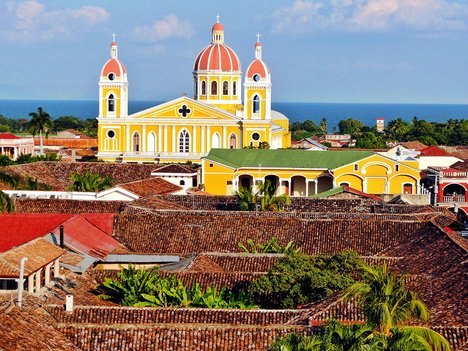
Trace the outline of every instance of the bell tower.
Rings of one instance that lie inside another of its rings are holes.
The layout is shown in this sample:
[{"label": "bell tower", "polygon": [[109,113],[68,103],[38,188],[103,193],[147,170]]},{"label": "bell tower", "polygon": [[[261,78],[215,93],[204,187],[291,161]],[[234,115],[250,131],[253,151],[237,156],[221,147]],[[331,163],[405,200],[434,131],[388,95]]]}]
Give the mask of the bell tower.
[{"label": "bell tower", "polygon": [[124,65],[118,58],[118,46],[115,40],[115,34],[113,34],[113,38],[110,49],[110,58],[104,65],[101,71],[99,83],[99,118],[113,118],[128,117],[128,86],[127,73]]}]

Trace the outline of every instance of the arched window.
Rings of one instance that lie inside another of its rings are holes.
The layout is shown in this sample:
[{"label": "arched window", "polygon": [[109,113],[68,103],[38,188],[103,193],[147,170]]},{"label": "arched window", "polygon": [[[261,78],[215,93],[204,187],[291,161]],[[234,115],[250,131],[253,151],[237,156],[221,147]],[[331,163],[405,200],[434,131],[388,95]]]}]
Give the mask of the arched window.
[{"label": "arched window", "polygon": [[253,99],[252,111],[253,113],[257,113],[260,112],[260,99],[258,95],[255,95]]},{"label": "arched window", "polygon": [[115,112],[115,98],[113,94],[110,94],[108,98],[108,112]]},{"label": "arched window", "polygon": [[184,129],[180,132],[179,137],[179,152],[183,153],[187,153],[190,152],[190,136],[187,130],[185,129]]},{"label": "arched window", "polygon": [[135,132],[133,135],[133,151],[135,152],[139,152],[140,150],[140,136],[138,132]]},{"label": "arched window", "polygon": [[214,133],[212,136],[212,142],[211,147],[214,148],[220,148],[220,135],[218,133]]},{"label": "arched window", "polygon": [[229,145],[230,149],[234,149],[237,148],[237,142],[236,138],[237,139],[235,134],[233,133],[232,133],[229,138]]},{"label": "arched window", "polygon": [[225,81],[223,83],[223,95],[227,95],[229,94],[228,89],[228,83],[229,82]]},{"label": "arched window", "polygon": [[216,81],[212,81],[211,84],[211,95],[216,95],[218,94],[218,90],[217,83]]},{"label": "arched window", "polygon": [[185,184],[185,181],[184,180],[180,180],[179,184],[182,186],[186,185]]},{"label": "arched window", "polygon": [[154,132],[150,132],[148,135],[148,142],[147,144],[148,152],[155,153],[156,149],[156,136]]},{"label": "arched window", "polygon": [[235,80],[233,83],[233,89],[232,87],[233,93],[231,94],[236,95],[237,95],[237,85]]},{"label": "arched window", "polygon": [[203,81],[201,83],[201,95],[204,96],[206,95],[206,83],[207,82]]}]

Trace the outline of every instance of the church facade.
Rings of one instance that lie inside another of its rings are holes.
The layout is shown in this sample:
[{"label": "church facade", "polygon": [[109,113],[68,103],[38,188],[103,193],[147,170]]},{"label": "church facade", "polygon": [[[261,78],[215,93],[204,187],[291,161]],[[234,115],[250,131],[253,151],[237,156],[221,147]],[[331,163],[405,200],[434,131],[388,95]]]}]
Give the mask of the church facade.
[{"label": "church facade", "polygon": [[211,44],[203,49],[196,57],[193,68],[194,90],[193,99],[185,96],[130,115],[128,113],[128,81],[125,67],[118,57],[118,47],[114,37],[111,45],[110,58],[104,65],[101,71],[99,85],[99,115],[98,119],[99,159],[110,162],[200,162],[202,157],[206,156],[212,148],[239,149],[246,147],[263,147],[267,144],[271,149],[286,148],[291,146],[288,117],[271,109],[271,77],[269,69],[262,58],[262,46],[257,35],[255,46],[255,57],[245,72],[242,97],[242,74],[240,61],[236,54],[224,41],[224,29],[218,19],[212,28]]}]

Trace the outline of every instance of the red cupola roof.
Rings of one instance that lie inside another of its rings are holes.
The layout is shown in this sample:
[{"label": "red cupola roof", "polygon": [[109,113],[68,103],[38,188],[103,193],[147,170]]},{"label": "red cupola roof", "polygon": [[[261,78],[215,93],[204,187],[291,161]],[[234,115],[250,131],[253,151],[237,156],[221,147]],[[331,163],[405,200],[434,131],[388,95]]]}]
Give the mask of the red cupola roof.
[{"label": "red cupola roof", "polygon": [[211,45],[203,49],[198,55],[195,61],[194,66],[194,71],[201,71],[205,70],[210,71],[240,71],[240,62],[235,52],[231,48],[224,44],[211,44]]},{"label": "red cupola roof", "polygon": [[257,73],[260,77],[265,78],[270,74],[269,68],[267,66],[263,61],[259,59],[255,59],[249,66],[247,70],[246,77],[252,78]]},{"label": "red cupola roof", "polygon": [[107,61],[103,67],[101,72],[101,76],[106,77],[111,73],[114,73],[116,77],[123,77],[126,73],[126,69],[122,62],[120,60],[113,58],[112,58]]},{"label": "red cupola roof", "polygon": [[236,72],[241,70],[240,62],[235,52],[228,46],[224,42],[224,27],[219,21],[219,16],[217,16],[217,21],[212,28],[212,41],[210,45],[202,50],[198,55],[195,61],[193,71],[213,71],[232,72]]}]

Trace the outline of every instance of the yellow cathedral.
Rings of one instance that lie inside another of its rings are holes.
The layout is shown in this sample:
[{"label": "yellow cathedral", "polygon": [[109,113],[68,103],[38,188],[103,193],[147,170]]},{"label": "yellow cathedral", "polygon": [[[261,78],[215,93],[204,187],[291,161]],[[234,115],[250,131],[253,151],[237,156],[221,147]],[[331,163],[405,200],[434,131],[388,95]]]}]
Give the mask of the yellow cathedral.
[{"label": "yellow cathedral", "polygon": [[255,57],[246,70],[243,86],[243,100],[241,95],[242,74],[240,61],[237,55],[224,41],[224,28],[218,19],[212,28],[211,44],[202,50],[196,57],[193,68],[194,88],[193,99],[185,96],[130,115],[128,113],[128,81],[125,67],[118,57],[118,47],[114,36],[111,45],[110,58],[104,65],[101,71],[99,83],[99,115],[98,119],[99,159],[111,162],[199,162],[212,148],[239,149],[246,147],[258,147],[267,143],[271,149],[286,148],[291,146],[288,118],[279,112],[271,110],[271,78],[269,69],[262,58],[262,48],[258,34],[255,46]]}]

